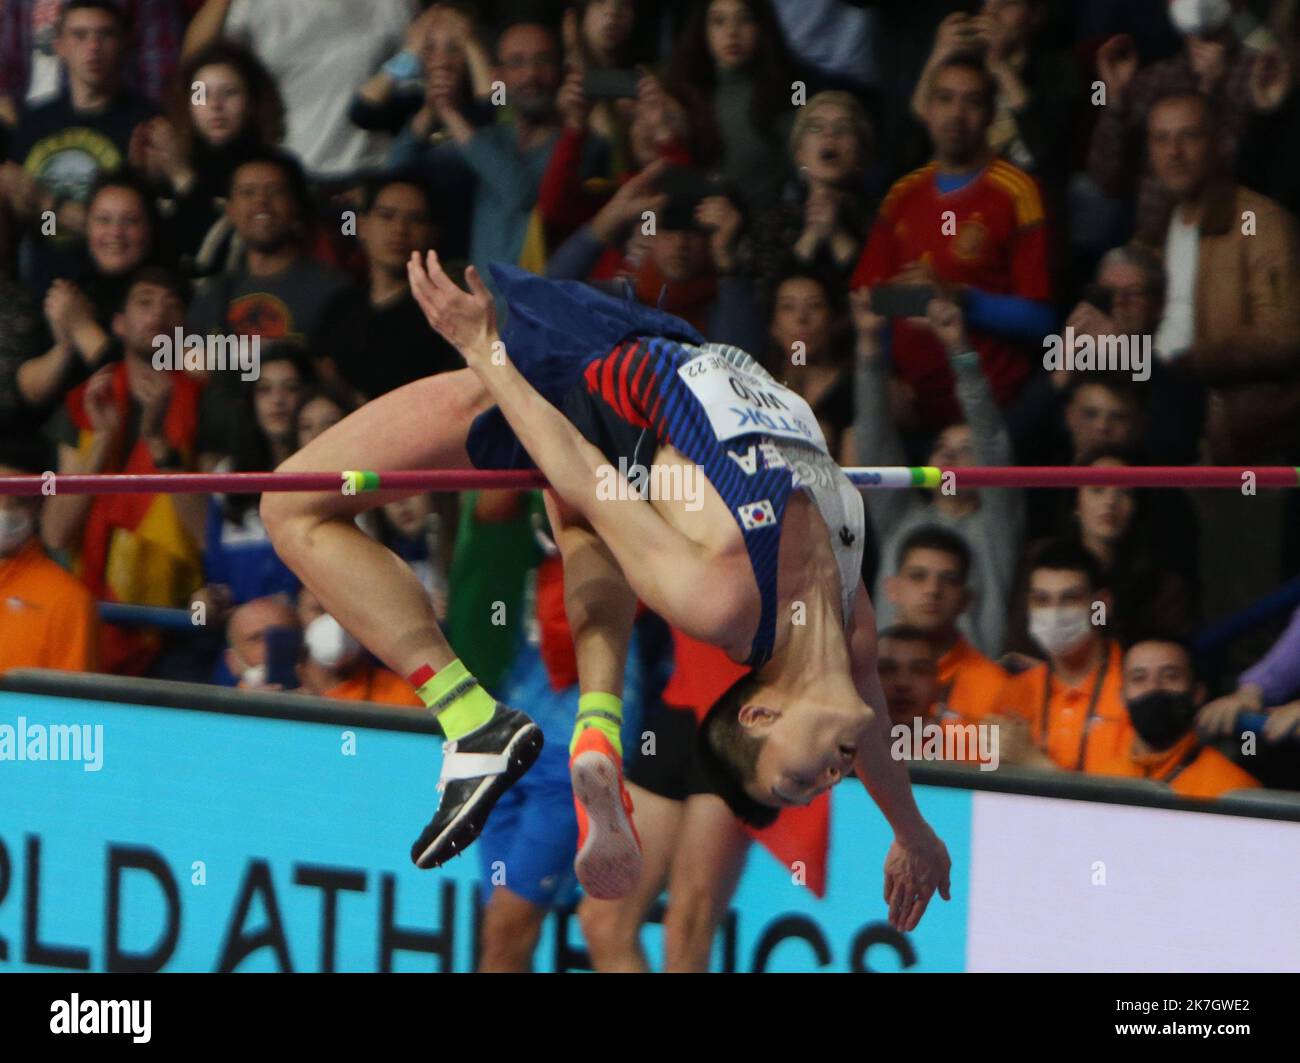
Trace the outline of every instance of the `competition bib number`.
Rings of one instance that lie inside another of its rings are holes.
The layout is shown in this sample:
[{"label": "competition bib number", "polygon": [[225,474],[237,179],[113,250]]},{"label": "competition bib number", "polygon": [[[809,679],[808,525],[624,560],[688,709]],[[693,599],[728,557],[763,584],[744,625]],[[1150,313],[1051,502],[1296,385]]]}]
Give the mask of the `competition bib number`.
[{"label": "competition bib number", "polygon": [[827,445],[816,418],[807,402],[794,392],[770,379],[746,372],[719,355],[705,354],[678,368],[678,374],[702,407],[718,440],[725,441],[741,435],[758,433],[787,439],[815,447],[824,454],[828,453]]}]

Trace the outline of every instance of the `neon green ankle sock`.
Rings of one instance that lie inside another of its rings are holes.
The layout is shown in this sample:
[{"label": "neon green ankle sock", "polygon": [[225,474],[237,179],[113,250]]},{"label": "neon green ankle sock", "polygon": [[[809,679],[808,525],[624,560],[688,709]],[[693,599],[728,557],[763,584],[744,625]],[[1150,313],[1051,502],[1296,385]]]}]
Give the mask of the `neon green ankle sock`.
[{"label": "neon green ankle sock", "polygon": [[622,757],[621,731],[622,719],[622,699],[616,695],[600,692],[589,692],[580,695],[574,731],[570,746],[570,754],[572,755],[582,731],[588,727],[594,727],[603,733],[613,746],[618,756]]},{"label": "neon green ankle sock", "polygon": [[416,692],[424,704],[434,713],[448,740],[454,741],[470,733],[489,721],[495,712],[496,702],[477,682],[460,659],[456,660],[416,686]]}]

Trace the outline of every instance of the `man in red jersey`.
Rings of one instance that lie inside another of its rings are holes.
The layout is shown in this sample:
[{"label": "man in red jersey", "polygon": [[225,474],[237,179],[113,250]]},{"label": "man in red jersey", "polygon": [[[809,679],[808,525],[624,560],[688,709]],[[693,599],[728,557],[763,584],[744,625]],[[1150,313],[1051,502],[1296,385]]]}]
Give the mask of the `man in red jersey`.
[{"label": "man in red jersey", "polygon": [[[887,195],[851,282],[851,287],[942,283],[959,287],[973,343],[999,403],[1006,405],[1032,371],[1031,348],[1038,348],[1042,336],[1055,328],[1055,316],[1049,304],[1048,247],[1042,201],[1034,179],[1006,161],[989,155],[986,143],[996,85],[978,57],[956,55],[941,63],[931,77],[924,119],[935,151],[933,161],[895,182]],[[905,318],[894,318],[891,332],[893,361],[901,377],[917,395],[918,428],[931,431],[960,419],[948,357],[931,331]]]}]

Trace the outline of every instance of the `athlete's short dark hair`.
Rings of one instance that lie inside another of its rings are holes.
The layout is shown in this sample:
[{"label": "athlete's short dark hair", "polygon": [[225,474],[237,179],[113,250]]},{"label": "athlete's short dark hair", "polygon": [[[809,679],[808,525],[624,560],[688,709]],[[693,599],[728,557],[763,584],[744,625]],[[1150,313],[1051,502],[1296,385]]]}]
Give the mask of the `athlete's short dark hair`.
[{"label": "athlete's short dark hair", "polygon": [[965,585],[968,581],[972,563],[971,549],[966,541],[960,534],[938,525],[924,525],[915,529],[905,537],[898,551],[897,567],[900,572],[910,552],[920,549],[927,549],[947,554],[958,561],[962,584]]},{"label": "athlete's short dark hair", "polygon": [[751,671],[734,682],[714,703],[698,729],[696,750],[698,767],[708,790],[722,798],[734,815],[749,826],[760,828],[770,826],[778,817],[779,809],[761,803],[751,798],[745,787],[756,775],[758,758],[767,739],[753,735],[739,721],[740,710],[757,692],[760,685],[755,673]]}]

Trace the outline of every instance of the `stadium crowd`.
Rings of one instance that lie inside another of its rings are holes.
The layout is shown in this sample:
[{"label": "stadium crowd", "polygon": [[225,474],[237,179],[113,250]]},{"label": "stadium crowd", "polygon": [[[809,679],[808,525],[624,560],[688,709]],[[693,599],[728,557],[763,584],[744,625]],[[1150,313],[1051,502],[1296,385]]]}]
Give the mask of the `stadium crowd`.
[{"label": "stadium crowd", "polygon": [[[269,470],[366,400],[459,364],[455,352],[428,327],[407,286],[406,261],[418,249],[462,265],[504,261],[655,304],[752,353],[810,403],[842,465],[1300,465],[1300,2],[1156,0],[566,0],[419,5],[413,0],[0,0],[0,474]],[[1300,791],[1300,610],[1266,609],[1300,575],[1300,492],[1096,488],[869,491],[865,576],[879,615],[881,674],[895,719],[1000,724],[1003,764],[1155,780],[1194,798],[1262,785]],[[0,671],[29,666],[181,679],[419,706],[410,686],[372,660],[275,557],[251,495],[63,495],[0,498]],[[575,684],[561,584],[535,497],[487,490],[411,499],[366,516],[366,528],[420,573],[463,660],[495,692],[518,683],[522,657],[559,692]],[[644,699],[697,711],[734,679],[735,666],[643,617]],[[99,620],[105,604],[183,609],[180,630]],[[1265,718],[1246,753],[1236,725],[1242,712]],[[1223,635],[1223,620],[1257,613]]]}]

